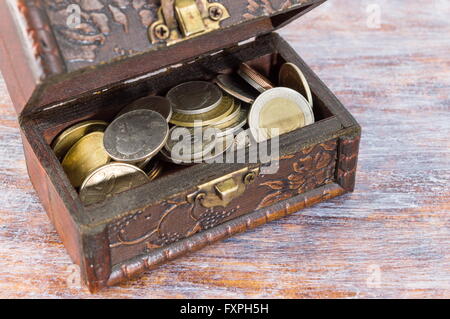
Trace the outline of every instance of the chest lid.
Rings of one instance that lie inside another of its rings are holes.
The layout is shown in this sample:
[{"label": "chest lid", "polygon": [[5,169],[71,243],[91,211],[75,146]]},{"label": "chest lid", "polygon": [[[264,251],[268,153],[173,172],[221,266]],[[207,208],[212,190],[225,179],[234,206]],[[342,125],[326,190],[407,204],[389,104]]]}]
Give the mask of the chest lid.
[{"label": "chest lid", "polygon": [[113,85],[151,73],[168,66],[192,60],[196,57],[235,45],[240,42],[275,30],[326,1],[322,0],[2,0],[0,4],[0,66],[16,110],[19,114],[33,112],[100,91]]}]

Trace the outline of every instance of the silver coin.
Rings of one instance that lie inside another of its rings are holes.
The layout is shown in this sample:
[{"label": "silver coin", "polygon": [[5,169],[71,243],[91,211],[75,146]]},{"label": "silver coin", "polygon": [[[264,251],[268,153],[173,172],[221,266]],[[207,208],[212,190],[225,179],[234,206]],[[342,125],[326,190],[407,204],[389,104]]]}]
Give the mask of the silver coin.
[{"label": "silver coin", "polygon": [[157,154],[167,141],[169,130],[168,124],[165,118],[160,114],[154,111],[146,110],[136,110],[124,114],[113,121],[108,127],[105,132],[104,139],[104,146],[107,152],[115,161],[133,163],[142,161]]},{"label": "silver coin", "polygon": [[121,163],[110,163],[99,168],[92,172],[84,181],[80,189],[80,200],[86,205],[95,204],[93,203],[101,202],[114,195],[144,184],[150,181],[150,180],[146,173],[137,167],[129,164]]},{"label": "silver coin", "polygon": [[257,90],[256,90],[240,77],[233,74],[221,74],[216,77],[216,84],[223,90],[229,94],[237,99],[249,104],[253,103],[259,94]]},{"label": "silver coin", "polygon": [[287,133],[307,125],[314,123],[314,114],[308,101],[298,92],[288,88],[280,87],[268,90],[260,95],[255,101],[251,108],[249,116],[249,124],[251,132],[255,140],[259,142]]},{"label": "silver coin", "polygon": [[172,115],[172,108],[169,100],[163,97],[157,96],[148,96],[137,100],[130,104],[123,109],[117,114],[116,118],[126,113],[136,110],[146,109],[149,110],[154,111],[160,114],[169,122]]},{"label": "silver coin", "polygon": [[189,160],[193,158],[198,158],[211,151],[211,149],[215,146],[217,138],[215,129],[209,128],[187,128],[175,126],[170,131],[168,139],[164,149],[168,155],[172,158]]},{"label": "silver coin", "polygon": [[189,115],[205,113],[214,109],[221,103],[223,95],[219,87],[212,83],[203,81],[190,81],[192,82],[187,82],[174,87],[167,93],[167,97],[173,107],[173,111],[177,113]]},{"label": "silver coin", "polygon": [[211,162],[220,156],[221,156],[234,145],[234,138],[231,134],[226,136],[217,138],[212,148],[207,152],[200,155],[189,157],[180,156],[174,153],[170,154],[166,149],[161,149],[161,158],[165,161],[173,163],[180,165],[190,165],[198,163]]}]

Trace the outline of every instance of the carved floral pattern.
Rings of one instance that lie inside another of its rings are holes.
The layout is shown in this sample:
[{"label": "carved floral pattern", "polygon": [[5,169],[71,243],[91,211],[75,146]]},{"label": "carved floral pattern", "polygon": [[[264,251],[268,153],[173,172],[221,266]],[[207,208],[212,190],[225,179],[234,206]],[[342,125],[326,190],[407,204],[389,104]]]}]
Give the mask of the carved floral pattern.
[{"label": "carved floral pattern", "polygon": [[[114,26],[120,26],[122,31],[114,31],[114,33],[118,33],[129,34],[132,27],[132,23],[137,19],[141,24],[141,28],[145,28],[153,22],[156,18],[156,13],[157,5],[151,1],[143,0],[45,0],[48,15],[58,39],[60,39],[60,45],[67,62],[94,62],[97,56],[99,50],[105,43],[110,36],[114,35],[113,30]],[[80,24],[72,27],[67,23],[74,12],[68,9],[72,4],[76,4],[80,10]],[[118,55],[130,53],[130,49],[125,49],[121,47],[114,47],[111,51]]]},{"label": "carved floral pattern", "polygon": [[248,187],[247,192],[252,194],[252,200],[245,203],[238,199],[226,208],[221,207],[205,208],[198,202],[191,203],[186,201],[186,194],[182,194],[172,199],[164,201],[160,204],[135,213],[110,226],[109,235],[113,263],[124,261],[132,249],[136,253],[148,253],[153,249],[166,246],[208,229],[213,228],[225,222],[258,209],[264,208],[334,181],[335,177],[337,157],[337,140],[332,140],[300,151],[295,154],[282,157],[280,161],[280,171],[276,174],[259,176],[255,182]]},{"label": "carved floral pattern", "polygon": [[[201,231],[215,227],[234,214],[237,210],[236,208],[226,209],[213,208],[205,209],[198,203],[189,203],[185,201],[168,200],[161,203],[163,209],[162,214],[152,212],[145,212],[141,210],[133,214],[123,218],[117,223],[110,226],[110,239],[111,243],[110,247],[113,248],[145,244],[145,251],[156,248],[162,247],[191,236]],[[129,237],[129,227],[135,227],[138,222],[142,229],[134,232],[140,234],[137,236]]]},{"label": "carved floral pattern", "polygon": [[333,182],[336,163],[337,158],[336,145],[335,141],[320,144],[303,150],[299,152],[299,156],[294,157],[294,161],[291,164],[292,168],[290,174],[286,177],[271,179],[265,182],[261,183],[261,187],[266,187],[269,191],[259,204],[257,209],[270,206],[278,202],[306,192],[323,185]]},{"label": "carved floral pattern", "polygon": [[[148,39],[147,29],[157,18],[157,11],[160,6],[160,0],[41,0],[45,7],[50,23],[49,30],[53,30],[60,51],[69,70],[108,61],[115,57],[132,55],[149,50],[153,46]],[[227,4],[230,12],[231,18],[225,20],[222,26],[227,27],[239,24],[245,21],[263,16],[272,15],[280,11],[305,3],[310,0],[248,0],[238,4],[234,1],[210,0],[212,2]],[[67,23],[73,13],[68,7],[75,4],[80,10],[80,24],[70,27]]]},{"label": "carved floral pattern", "polygon": [[296,4],[300,4],[305,2],[305,0],[285,0],[281,1],[265,0],[247,0],[248,3],[247,8],[247,13],[243,14],[246,19],[252,19],[259,16],[266,15],[271,15],[278,11],[286,9]]}]

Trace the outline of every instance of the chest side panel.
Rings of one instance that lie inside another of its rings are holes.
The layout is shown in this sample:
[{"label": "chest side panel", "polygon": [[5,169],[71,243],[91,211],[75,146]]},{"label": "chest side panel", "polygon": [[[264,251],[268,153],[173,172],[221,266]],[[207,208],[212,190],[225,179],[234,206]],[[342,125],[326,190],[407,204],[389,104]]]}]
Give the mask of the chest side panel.
[{"label": "chest side panel", "polygon": [[161,248],[189,237],[251,212],[271,206],[279,202],[307,192],[324,185],[334,183],[338,154],[336,138],[281,158],[277,174],[259,175],[253,183],[247,186],[245,193],[231,202],[226,208],[221,207],[205,208],[197,202],[192,203],[187,200],[187,194],[183,194],[136,212],[109,227],[109,237],[112,265],[118,264],[136,256],[149,253],[155,249]]}]

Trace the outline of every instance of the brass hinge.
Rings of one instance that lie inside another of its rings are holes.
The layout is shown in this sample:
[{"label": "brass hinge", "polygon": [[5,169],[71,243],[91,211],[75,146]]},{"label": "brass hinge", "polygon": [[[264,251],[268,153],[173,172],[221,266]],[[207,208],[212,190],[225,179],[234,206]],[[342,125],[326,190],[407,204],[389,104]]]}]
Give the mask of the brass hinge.
[{"label": "brass hinge", "polygon": [[198,190],[187,196],[187,201],[191,203],[198,201],[203,207],[208,208],[219,206],[226,207],[234,199],[244,194],[247,186],[248,185],[254,182],[260,171],[259,167],[251,169],[245,168],[198,186]]},{"label": "brass hinge", "polygon": [[208,0],[161,0],[161,6],[157,12],[157,21],[151,24],[148,30],[150,40],[154,44],[165,44],[168,46],[215,30],[220,29],[220,23],[224,20],[230,17],[228,10],[222,4],[213,2],[208,2]]}]

